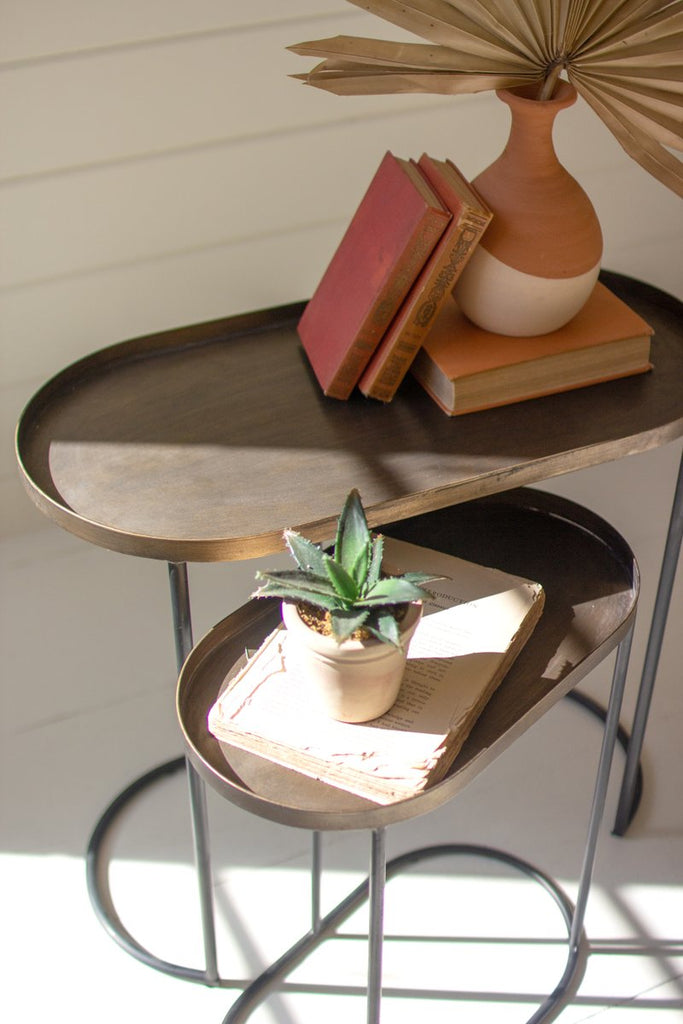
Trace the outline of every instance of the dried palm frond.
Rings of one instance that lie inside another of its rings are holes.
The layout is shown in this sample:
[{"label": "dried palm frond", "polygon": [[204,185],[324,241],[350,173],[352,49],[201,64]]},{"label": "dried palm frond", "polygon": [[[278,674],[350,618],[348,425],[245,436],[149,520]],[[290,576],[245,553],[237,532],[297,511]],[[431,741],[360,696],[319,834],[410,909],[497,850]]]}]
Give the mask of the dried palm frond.
[{"label": "dried palm frond", "polygon": [[461,94],[539,83],[538,99],[550,98],[559,74],[564,73],[633,159],[669,188],[683,196],[682,161],[668,150],[683,148],[683,0],[365,0],[363,0],[347,1],[422,38],[426,43],[399,42],[346,36],[301,43],[289,48],[297,54],[323,58],[309,73],[293,76],[310,85],[341,95],[408,93]]}]

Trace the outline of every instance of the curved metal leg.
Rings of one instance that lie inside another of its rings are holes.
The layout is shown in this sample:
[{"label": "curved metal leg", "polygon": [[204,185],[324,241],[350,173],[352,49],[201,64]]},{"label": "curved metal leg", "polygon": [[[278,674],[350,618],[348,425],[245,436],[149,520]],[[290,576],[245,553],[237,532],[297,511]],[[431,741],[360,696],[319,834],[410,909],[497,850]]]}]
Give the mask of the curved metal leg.
[{"label": "curved metal leg", "polygon": [[[384,828],[372,832],[371,866],[370,877],[356,889],[242,992],[224,1018],[223,1024],[242,1024],[273,990],[281,985],[283,979],[366,900],[370,900],[370,919],[367,1003],[367,1024],[380,1024],[384,884],[408,866],[437,856],[466,854],[497,860],[515,868],[543,886],[561,910],[568,932],[568,945],[566,965],[557,986],[528,1020],[527,1024],[541,1024],[553,1017],[575,983],[581,966],[581,950],[585,943],[584,918],[591,883],[600,826],[603,819],[608,782],[619,728],[619,718],[625,685],[633,632],[632,628],[618,647],[597,773],[575,908],[556,882],[532,866],[509,854],[491,848],[461,844],[446,844],[414,850],[386,862]],[[314,845],[314,860],[318,881],[320,868],[319,845]]]},{"label": "curved metal leg", "polygon": [[[246,1020],[254,1010],[312,950],[333,933],[366,899],[370,901],[367,1009],[368,1024],[380,1024],[384,883],[412,864],[437,856],[457,854],[477,855],[504,862],[541,884],[560,908],[568,930],[568,954],[564,972],[556,988],[529,1019],[528,1024],[540,1024],[555,1015],[578,975],[583,937],[583,925],[613,754],[619,734],[619,719],[633,631],[619,645],[609,701],[577,899],[575,909],[555,881],[516,857],[490,848],[459,844],[448,844],[411,851],[386,863],[384,828],[373,832],[370,876],[325,917],[320,917],[320,834],[313,834],[312,877],[312,929],[243,991],[224,1018],[224,1024],[237,1024]],[[86,864],[88,888],[94,908],[109,933],[128,953],[151,967],[186,980],[221,986],[233,984],[218,978],[205,794],[202,782],[188,764],[188,772],[204,938],[206,966],[202,971],[164,961],[148,952],[129,933],[117,915],[108,884],[106,841],[111,826],[123,807],[145,787],[186,766],[185,758],[177,758],[139,778],[114,800],[99,821],[89,843]],[[169,568],[172,596],[177,659],[180,668],[192,645],[186,566],[171,564]]]},{"label": "curved metal leg", "polygon": [[[223,1019],[223,1024],[243,1024],[272,991],[281,989],[286,976],[327,938],[331,937],[335,932],[370,896],[372,873],[371,877],[365,880],[319,922],[319,929],[311,930],[247,987],[233,1004]],[[450,856],[482,857],[502,863],[542,886],[558,906],[569,934],[572,922],[573,907],[568,897],[554,880],[532,865],[508,853],[487,847],[468,844],[441,844],[413,850],[389,860],[386,864],[386,882],[390,880],[412,865],[439,857]],[[382,881],[383,837],[373,833],[371,859],[376,865],[375,891],[378,905],[370,916],[376,927],[382,915],[383,889]],[[379,1021],[379,1005],[377,980],[381,982],[381,949],[380,962],[369,969],[368,1000],[368,1021]],[[375,981],[369,977],[374,970]]]},{"label": "curved metal leg", "polygon": [[[208,823],[204,783],[183,756],[152,770],[133,782],[111,803],[97,823],[88,843],[86,858],[86,879],[90,899],[97,916],[112,938],[131,955],[149,966],[176,977],[209,985],[219,984],[213,906],[212,881],[209,852]],[[197,873],[205,960],[204,971],[165,961],[146,950],[127,930],[118,916],[111,894],[108,877],[107,841],[114,823],[125,807],[143,790],[165,777],[183,769],[187,770],[196,868]],[[177,665],[179,671],[192,647],[192,635],[187,568],[185,564],[168,563]]]},{"label": "curved metal leg", "polygon": [[[537,868],[505,852],[467,844],[444,844],[410,851],[385,863],[384,830],[373,833],[370,876],[324,917],[320,917],[320,886],[321,866],[320,833],[313,833],[311,906],[312,922],[311,930],[245,989],[233,1004],[222,1024],[242,1024],[273,990],[279,987],[290,972],[339,927],[367,899],[371,902],[368,980],[368,1024],[378,1024],[381,996],[381,957],[384,883],[412,865],[437,857],[455,855],[480,856],[506,864],[541,885],[553,899],[560,910],[568,931],[568,951],[566,965],[558,985],[529,1020],[528,1024],[540,1024],[553,1015],[576,981],[580,967],[584,917],[591,881],[600,824],[603,816],[608,779],[619,726],[619,720],[632,634],[628,634],[618,649],[576,904],[575,908],[556,882]],[[134,783],[116,799],[102,817],[93,835],[88,853],[88,876],[91,898],[99,916],[114,939],[130,954],[150,966],[186,980],[225,986],[232,983],[210,979],[207,973],[162,961],[148,952],[133,939],[119,920],[110,897],[101,855],[107,831],[122,807],[146,785],[184,767],[184,757],[160,767]]]},{"label": "curved metal leg", "polygon": [[571,924],[567,965],[558,986],[526,1024],[538,1024],[547,1019],[550,1012],[554,1013],[560,1001],[565,997],[575,976],[579,961],[586,907],[591,883],[600,825],[603,819],[607,788],[619,725],[619,717],[625,686],[633,633],[633,626],[627,636],[618,647],[597,774],[576,904]]},{"label": "curved metal leg", "polygon": [[[641,759],[644,738],[653,692],[683,536],[683,457],[682,453],[678,474],[654,607],[634,716],[631,735],[620,725],[616,738],[627,754],[613,830],[613,835],[624,836],[639,809],[643,791],[643,774]],[[595,700],[577,691],[571,691],[566,698],[579,704],[604,722],[607,714],[606,709]]]},{"label": "curved metal leg", "polygon": [[89,896],[96,915],[110,936],[129,954],[146,965],[178,978],[199,983],[206,982],[205,972],[162,960],[143,947],[128,931],[118,916],[109,887],[108,870],[109,863],[107,841],[114,823],[123,810],[140,792],[161,779],[185,769],[185,757],[179,757],[152,770],[136,780],[115,798],[97,822],[89,841],[86,854],[86,879]]},{"label": "curved metal leg", "polygon": [[683,535],[683,457],[682,453],[662,564],[635,712],[613,832],[617,835],[624,835],[637,809],[639,800],[638,785],[638,769],[663,638]]}]

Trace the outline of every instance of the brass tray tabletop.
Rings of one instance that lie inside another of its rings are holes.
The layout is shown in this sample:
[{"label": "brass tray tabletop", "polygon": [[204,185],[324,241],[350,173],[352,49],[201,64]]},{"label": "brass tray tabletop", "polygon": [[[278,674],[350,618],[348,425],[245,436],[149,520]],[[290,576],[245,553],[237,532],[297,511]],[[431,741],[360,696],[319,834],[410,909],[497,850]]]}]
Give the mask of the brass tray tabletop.
[{"label": "brass tray tabletop", "polygon": [[177,693],[177,712],[188,756],[203,779],[229,801],[262,817],[296,827],[325,830],[377,828],[428,812],[450,800],[570,690],[616,646],[630,627],[637,602],[639,579],[633,556],[625,541],[603,520],[575,503],[539,491],[523,488],[389,524],[386,533],[536,580],[545,587],[546,601],[540,621],[512,667],[482,713],[444,780],[415,796],[387,805],[379,805],[217,741],[207,730],[207,716],[227,676],[246,648],[255,649],[279,620],[279,606],[275,601],[253,600],[222,620],[194,648],[181,671]]},{"label": "brass tray tabletop", "polygon": [[278,551],[283,527],[299,528],[318,541],[330,536],[339,507],[352,485],[360,489],[371,526],[411,516],[655,447],[683,434],[683,307],[677,300],[649,286],[605,272],[601,278],[655,328],[652,373],[455,418],[446,417],[411,378],[388,406],[356,395],[346,403],[324,397],[310,371],[295,331],[303,303],[174,330],[121,343],[80,360],[47,383],[28,404],[17,427],[17,456],[28,493],[39,508],[62,527],[88,541],[117,551],[175,562],[235,560]]}]

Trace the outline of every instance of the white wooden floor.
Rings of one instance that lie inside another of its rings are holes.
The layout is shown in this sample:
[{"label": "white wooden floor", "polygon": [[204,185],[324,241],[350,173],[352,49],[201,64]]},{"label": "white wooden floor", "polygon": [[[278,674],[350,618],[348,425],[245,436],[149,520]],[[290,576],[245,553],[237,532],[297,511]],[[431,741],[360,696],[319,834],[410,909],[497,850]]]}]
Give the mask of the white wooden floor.
[{"label": "white wooden floor", "polygon": [[[136,962],[118,948],[93,916],[85,888],[84,852],[90,831],[108,801],[135,776],[182,751],[174,713],[174,659],[165,566],[95,549],[48,524],[44,529],[2,543],[2,797],[0,831],[2,966],[0,1012],[7,1021],[68,1020],[73,1023],[160,1020],[173,1024],[219,1024],[235,995],[231,989],[211,990],[164,976]],[[683,685],[683,580],[678,577],[643,757],[647,785],[640,811],[626,839],[610,835],[618,778],[613,778],[586,922],[591,951],[580,989],[558,1019],[564,1024],[597,1019],[607,1024],[672,1024],[683,1020]],[[563,929],[556,910],[536,887],[489,863],[465,861],[414,869],[387,888],[384,1022],[522,1023],[561,973]],[[575,894],[601,731],[595,719],[565,700],[449,807],[389,832],[389,855],[432,842],[474,842],[499,847],[531,861],[558,879],[571,896]],[[238,982],[256,973],[308,927],[308,835],[249,817],[209,795],[221,971]],[[184,778],[178,775],[139,799],[117,835],[112,883],[120,914],[137,939],[164,958],[200,966],[201,955]],[[624,718],[627,724],[633,708],[680,448],[676,445],[554,481],[547,487],[591,506],[620,528],[638,555],[644,580]],[[365,1019],[362,991],[365,976],[364,913],[360,912],[294,976],[304,989],[275,996],[251,1018],[256,1024],[347,1024]],[[255,565],[190,567],[196,638],[248,595]],[[367,835],[352,833],[325,837],[324,909],[365,874],[368,856]],[[603,698],[610,682],[611,659],[582,686]],[[338,985],[350,986],[357,994],[339,994]]]}]

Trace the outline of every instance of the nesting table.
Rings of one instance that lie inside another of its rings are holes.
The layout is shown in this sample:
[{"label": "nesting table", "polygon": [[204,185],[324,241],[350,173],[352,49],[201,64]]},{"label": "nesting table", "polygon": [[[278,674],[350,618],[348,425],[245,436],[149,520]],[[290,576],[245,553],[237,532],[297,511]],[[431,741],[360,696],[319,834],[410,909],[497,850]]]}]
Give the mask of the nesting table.
[{"label": "nesting table", "polygon": [[[344,404],[323,398],[310,372],[295,335],[302,303],[166,332],[114,345],[73,364],[46,384],[27,405],[17,428],[17,457],[29,496],[49,518],[84,540],[120,552],[161,560],[168,563],[178,668],[182,668],[193,646],[187,562],[236,560],[280,550],[283,526],[299,528],[314,540],[328,539],[347,490],[359,487],[371,526],[407,521],[667,443],[683,435],[683,320],[681,303],[654,288],[622,276],[603,272],[602,279],[654,327],[653,373],[453,419],[446,418],[412,380],[407,380],[395,400],[386,406],[355,396]],[[195,761],[191,742],[188,773],[205,940],[206,967],[202,971],[166,964],[141,948],[120,922],[110,900],[101,852],[104,836],[115,815],[140,788],[185,764],[182,758],[156,769],[116,798],[95,827],[88,854],[89,882],[94,905],[115,939],[137,957],[162,970],[209,984],[219,983],[213,934],[210,868],[202,759]],[[638,765],[683,527],[682,484],[679,476],[615,827],[620,834],[626,830],[636,802]],[[430,544],[429,534],[419,529],[420,542]]]},{"label": "nesting table", "polygon": [[[529,1024],[547,1020],[564,997],[582,965],[583,923],[623,692],[639,584],[637,565],[625,541],[603,520],[573,502],[531,489],[518,489],[385,525],[387,534],[534,579],[544,585],[545,603],[540,622],[481,716],[443,781],[412,797],[381,806],[218,741],[207,730],[207,715],[224,682],[247,649],[253,649],[277,623],[279,608],[254,599],[218,624],[195,646],[180,673],[177,698],[178,715],[190,761],[202,778],[226,800],[257,816],[311,831],[311,929],[241,993],[224,1018],[224,1024],[242,1023],[302,959],[330,937],[362,900],[369,900],[367,1022],[375,1024],[380,1021],[385,881],[408,867],[437,857],[456,858],[463,853],[498,862],[541,885],[555,902],[567,928],[566,962],[557,984],[529,1019]],[[618,650],[575,908],[557,883],[536,867],[502,850],[451,843],[415,849],[386,862],[385,839],[388,826],[425,814],[449,802],[504,752],[618,644]],[[321,832],[365,829],[371,836],[368,880],[323,916],[320,912]]]}]

